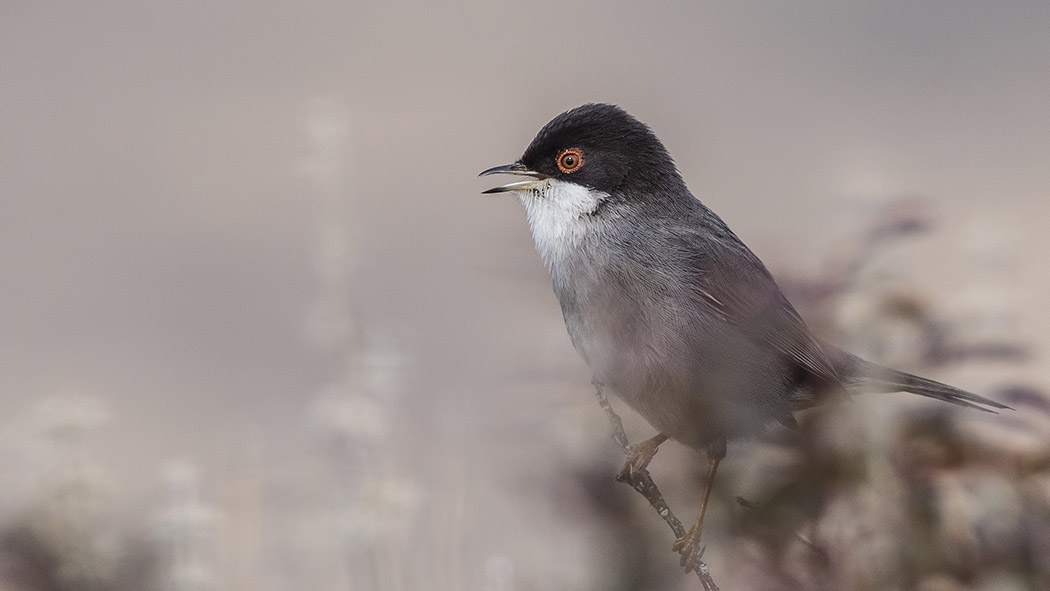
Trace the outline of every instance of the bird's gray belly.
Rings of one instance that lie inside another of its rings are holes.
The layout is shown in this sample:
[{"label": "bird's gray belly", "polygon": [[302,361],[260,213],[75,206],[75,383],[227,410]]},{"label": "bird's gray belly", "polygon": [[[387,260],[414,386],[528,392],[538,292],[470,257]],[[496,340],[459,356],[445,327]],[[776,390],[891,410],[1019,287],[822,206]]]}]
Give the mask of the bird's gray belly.
[{"label": "bird's gray belly", "polygon": [[788,412],[791,385],[783,381],[789,369],[778,366],[782,362],[762,347],[747,341],[716,319],[699,317],[689,313],[689,304],[670,297],[642,299],[616,285],[580,285],[579,281],[569,289],[558,289],[556,281],[556,290],[573,344],[599,380],[609,387],[659,431],[689,446],[703,450],[711,442],[723,436],[733,438],[752,434]]}]

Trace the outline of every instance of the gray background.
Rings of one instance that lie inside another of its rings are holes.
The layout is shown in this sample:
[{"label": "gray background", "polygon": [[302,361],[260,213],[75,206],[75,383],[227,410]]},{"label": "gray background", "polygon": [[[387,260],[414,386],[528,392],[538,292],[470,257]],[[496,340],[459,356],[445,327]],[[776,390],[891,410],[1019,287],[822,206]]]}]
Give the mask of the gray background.
[{"label": "gray background", "polygon": [[[778,275],[816,273],[888,198],[918,194],[934,205],[938,228],[888,264],[946,316],[990,292],[1011,334],[1030,347],[1030,363],[1009,369],[1012,379],[1047,386],[1047,217],[1050,212],[1050,3],[869,2],[477,3],[223,2],[174,1],[53,3],[10,0],[0,6],[0,425],[1,513],[14,520],[41,499],[40,488],[68,455],[97,468],[106,521],[116,530],[151,529],[181,481],[220,518],[202,544],[237,548],[203,561],[223,588],[270,588],[328,577],[323,563],[275,564],[268,555],[330,545],[322,535],[296,534],[323,505],[359,506],[361,474],[387,477],[406,531],[384,540],[393,555],[422,550],[422,562],[404,570],[375,558],[374,588],[497,588],[503,580],[532,581],[539,589],[600,587],[591,573],[613,560],[597,551],[592,517],[576,512],[573,492],[551,494],[547,484],[574,455],[599,454],[612,470],[616,454],[589,393],[588,373],[572,351],[519,204],[511,197],[478,195],[492,183],[476,172],[515,160],[541,125],[560,111],[587,101],[615,102],[650,124],[667,145],[693,191],[726,219]],[[978,390],[995,384],[996,375],[978,364],[937,375]],[[325,500],[336,466],[349,466],[346,498]],[[237,494],[257,500],[254,516],[236,518]],[[252,493],[229,493],[231,474],[242,474]],[[55,425],[75,431],[73,444],[55,435]],[[648,437],[648,427],[632,421],[632,436]],[[317,443],[335,432],[337,452]],[[242,526],[264,533],[222,534]],[[247,549],[237,536],[263,540]]]}]

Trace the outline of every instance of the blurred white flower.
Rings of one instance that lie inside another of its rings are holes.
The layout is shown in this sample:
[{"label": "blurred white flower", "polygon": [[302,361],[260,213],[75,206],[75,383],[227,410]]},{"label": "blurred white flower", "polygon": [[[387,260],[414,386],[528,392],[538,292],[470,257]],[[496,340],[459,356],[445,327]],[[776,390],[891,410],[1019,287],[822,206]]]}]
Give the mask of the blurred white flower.
[{"label": "blurred white flower", "polygon": [[76,441],[86,432],[103,426],[109,422],[110,415],[104,404],[98,399],[91,396],[73,393],[66,393],[43,399],[34,408],[37,424],[41,431],[52,437],[57,441]]},{"label": "blurred white flower", "polygon": [[381,477],[364,481],[355,501],[338,519],[338,526],[348,543],[353,546],[366,545],[382,541],[399,542],[409,538],[424,494],[412,479],[389,477]]},{"label": "blurred white flower", "polygon": [[367,397],[344,393],[344,388],[338,385],[327,386],[310,404],[308,414],[312,424],[324,435],[345,438],[351,441],[376,444],[384,440],[388,431],[388,419],[386,411],[382,405]]},{"label": "blurred white flower", "polygon": [[411,328],[402,326],[391,326],[386,322],[368,331],[366,344],[360,356],[360,367],[361,383],[363,390],[383,400],[397,394],[402,386],[404,374],[411,361],[405,350],[404,341],[411,337]]},{"label": "blurred white flower", "polygon": [[204,591],[216,588],[214,569],[215,539],[218,528],[219,514],[215,509],[199,500],[200,477],[196,466],[187,460],[176,460],[168,463],[162,468],[162,475],[169,488],[169,500],[161,516],[154,524],[154,535],[161,543],[165,551],[167,570],[165,588],[174,591]]}]

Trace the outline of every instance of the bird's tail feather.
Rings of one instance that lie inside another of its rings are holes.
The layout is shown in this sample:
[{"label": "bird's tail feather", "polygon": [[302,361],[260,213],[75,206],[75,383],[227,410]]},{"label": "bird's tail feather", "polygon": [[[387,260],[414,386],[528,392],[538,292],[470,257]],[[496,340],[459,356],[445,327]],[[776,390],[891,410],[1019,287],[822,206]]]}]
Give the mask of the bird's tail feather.
[{"label": "bird's tail feather", "polygon": [[853,392],[896,392],[903,391],[987,412],[995,413],[997,409],[1012,409],[1008,406],[976,394],[942,383],[882,366],[865,360],[844,351],[837,351],[836,367],[848,391]]}]

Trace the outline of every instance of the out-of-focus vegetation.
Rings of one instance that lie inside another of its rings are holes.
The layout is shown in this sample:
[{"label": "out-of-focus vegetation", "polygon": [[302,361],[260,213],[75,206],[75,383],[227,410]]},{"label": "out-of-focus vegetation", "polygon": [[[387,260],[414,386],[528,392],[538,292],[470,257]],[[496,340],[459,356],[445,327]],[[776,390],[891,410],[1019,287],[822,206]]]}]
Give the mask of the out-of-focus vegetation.
[{"label": "out-of-focus vegetation", "polygon": [[[576,404],[589,429],[568,444],[574,452],[539,469],[495,468],[522,483],[535,473],[544,475],[524,489],[493,492],[512,504],[528,498],[550,499],[552,518],[566,527],[584,527],[589,543],[561,543],[559,575],[532,573],[511,557],[494,555],[481,565],[464,562],[473,550],[470,531],[499,536],[473,521],[485,516],[465,498],[466,471],[487,470],[486,465],[448,465],[443,450],[434,449],[434,460],[447,466],[426,477],[404,470],[391,434],[402,360],[394,350],[356,353],[350,330],[317,338],[322,351],[345,350],[355,365],[307,402],[297,420],[305,436],[299,457],[268,467],[256,440],[245,442],[225,472],[203,476],[192,461],[174,461],[141,478],[155,479],[159,494],[150,500],[146,523],[129,523],[112,501],[113,480],[104,461],[87,453],[92,436],[120,417],[90,397],[66,395],[45,400],[8,430],[35,469],[22,481],[30,500],[0,528],[0,573],[7,589],[173,589],[186,590],[308,587],[322,589],[413,589],[432,577],[432,588],[537,589],[544,577],[605,589],[681,588],[690,580],[673,567],[667,531],[645,503],[611,480],[619,459],[591,398],[582,396]],[[1002,332],[985,331],[986,340],[969,338],[975,326],[1009,326],[1010,318],[945,317],[901,278],[872,271],[882,257],[934,226],[935,216],[921,201],[905,200],[876,216],[874,226],[821,277],[788,277],[783,283],[812,323],[871,356],[928,374],[975,362],[1002,380],[988,394],[1018,409],[995,416],[898,395],[870,394],[806,412],[794,431],[776,425],[760,440],[736,444],[716,489],[717,502],[706,535],[714,578],[726,589],[1044,589],[1050,582],[1050,400],[1036,388],[1010,381],[1010,368],[1026,359],[1027,345]],[[673,499],[689,499],[699,488],[702,463],[695,455],[663,451],[652,467],[658,481],[674,490]],[[335,272],[321,280],[322,295],[336,290],[344,278]],[[543,525],[529,544],[542,545],[549,529]],[[339,233],[331,228],[327,244],[338,244]]]}]

